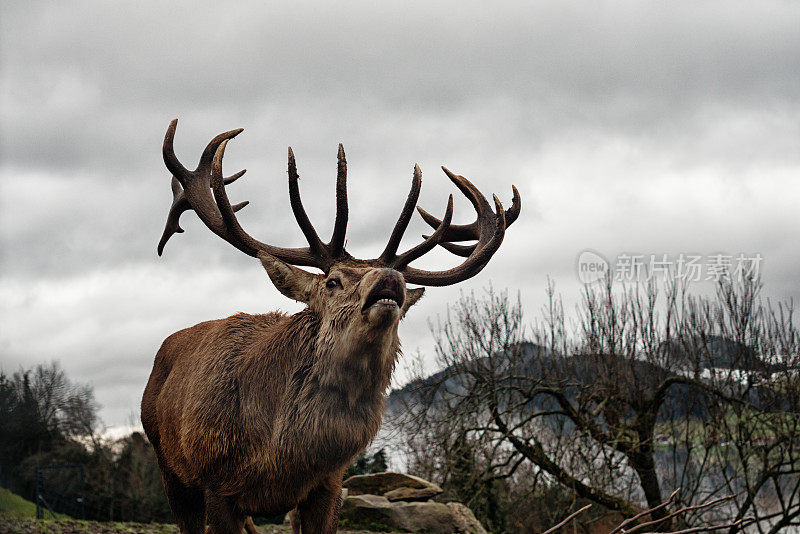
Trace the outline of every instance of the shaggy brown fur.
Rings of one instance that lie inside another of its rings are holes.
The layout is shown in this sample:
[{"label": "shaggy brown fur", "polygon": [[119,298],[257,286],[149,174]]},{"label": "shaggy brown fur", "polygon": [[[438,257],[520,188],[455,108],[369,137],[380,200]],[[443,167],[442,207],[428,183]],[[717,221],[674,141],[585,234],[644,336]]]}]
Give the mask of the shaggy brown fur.
[{"label": "shaggy brown fur", "polygon": [[[311,274],[263,253],[261,260],[276,287],[284,294],[309,305],[297,314],[238,315],[193,326],[167,337],[158,353],[142,402],[142,424],[156,451],[169,501],[182,532],[199,533],[207,520],[210,532],[240,532],[244,526],[252,530],[248,515],[270,516],[294,510],[294,531],[335,533],[338,523],[342,475],[354,456],[372,440],[380,426],[386,392],[399,351],[397,325],[407,309],[422,296],[423,289],[406,289],[402,273],[352,260],[336,264],[327,275]],[[396,296],[394,302],[373,302],[377,289]]]},{"label": "shaggy brown fur", "polygon": [[[224,132],[208,142],[195,171],[182,166],[173,149],[177,118],[168,126],[162,150],[165,164],[172,174],[173,201],[158,249],[159,256],[170,236],[183,231],[178,223],[182,213],[192,209],[212,232],[248,255],[260,258],[272,281],[284,295],[307,304],[307,309],[290,317],[277,313],[258,316],[240,315],[200,324],[170,336],[159,350],[142,402],[142,423],[156,451],[170,505],[182,532],[201,533],[207,520],[211,532],[241,532],[243,526],[251,533],[255,530],[248,514],[272,515],[292,510],[293,531],[333,533],[337,526],[342,474],[354,455],[370,443],[380,426],[385,394],[399,350],[396,325],[405,313],[423,294],[423,289],[406,289],[405,282],[429,286],[450,286],[480,273],[501,244],[507,227],[518,217],[522,203],[514,186],[511,207],[505,211],[495,195],[493,207],[470,181],[443,168],[448,177],[471,202],[478,218],[468,225],[452,225],[453,195],[441,220],[418,208],[423,220],[435,230],[423,242],[398,255],[398,249],[419,197],[422,173],[415,165],[410,192],[383,253],[374,260],[356,260],[344,249],[348,216],[346,157],[341,143],[338,150],[335,221],[331,241],[323,244],[307,215],[300,199],[297,168],[291,147],[288,152],[289,198],[292,210],[309,246],[304,248],[280,248],[255,240],[241,228],[234,214],[248,203],[231,204],[224,187],[244,175],[244,170],[223,178],[222,161],[227,143],[243,130]],[[410,264],[438,246],[466,259],[458,266],[442,271],[414,269]],[[314,266],[326,274],[312,274],[293,265]]]}]

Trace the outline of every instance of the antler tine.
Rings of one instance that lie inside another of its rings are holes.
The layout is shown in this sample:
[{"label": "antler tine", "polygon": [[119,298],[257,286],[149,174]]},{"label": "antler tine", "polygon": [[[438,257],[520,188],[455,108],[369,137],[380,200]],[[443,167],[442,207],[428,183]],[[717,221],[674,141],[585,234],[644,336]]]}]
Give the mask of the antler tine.
[{"label": "antler tine", "polygon": [[392,267],[401,271],[407,268],[408,264],[432,250],[441,242],[449,227],[452,219],[453,207],[453,195],[450,193],[445,214],[440,225],[434,233],[421,243],[410,249],[396,258],[392,263]]},{"label": "antler tine", "polygon": [[232,183],[242,176],[246,173],[246,169],[244,169],[240,171],[229,177],[223,179],[223,181],[224,185],[228,185]]},{"label": "antler tine", "polygon": [[[505,217],[506,213],[497,197],[493,196],[495,207],[494,211],[487,200],[471,182],[462,176],[456,175],[443,167],[446,174],[471,202],[477,213],[477,220],[470,225],[466,225],[478,241],[475,245],[459,248],[459,246],[444,242],[438,243],[446,248],[469,253],[466,260],[460,265],[451,269],[437,272],[420,270],[410,267],[405,267],[404,274],[406,281],[422,285],[435,286],[450,285],[474,276],[483,269],[502,242],[507,225]],[[445,230],[443,240],[452,233]]]},{"label": "antler tine", "polygon": [[298,181],[299,177],[297,172],[295,159],[291,146],[288,151],[289,194],[291,207],[297,222],[306,238],[313,253],[328,256],[326,247],[322,243],[303,206],[299,191]]},{"label": "antler tine", "polygon": [[[164,231],[158,244],[157,251],[160,257],[163,253],[164,247],[170,238],[176,233],[183,233],[184,231],[180,225],[179,220],[184,211],[194,210],[186,196],[184,190],[176,176],[172,176],[172,180],[173,202],[169,211]],[[226,185],[233,182],[244,174],[246,170],[242,170],[231,176],[223,179]],[[232,211],[237,212],[249,204],[249,201],[243,201],[232,206]]]},{"label": "antler tine", "polygon": [[[415,164],[413,173],[411,189],[397,222],[392,232],[389,240],[384,250],[381,254],[378,259],[384,263],[389,264],[394,261],[400,243],[412,216],[414,208],[418,200],[421,188],[421,182],[422,174],[419,166]],[[426,240],[431,236],[423,236]],[[437,228],[442,224],[440,220]]]},{"label": "antler tine", "polygon": [[210,185],[227,235],[227,240],[232,244],[249,255],[254,256],[262,249],[261,244],[244,231],[235,216],[235,208],[231,205],[226,192],[222,175],[222,159],[229,139],[225,139],[219,145],[213,157]]},{"label": "antler tine", "polygon": [[[439,244],[448,251],[455,255],[462,257],[469,257],[476,248],[477,244],[467,245],[461,245],[449,242],[443,242]],[[423,239],[427,239],[429,236],[425,234],[422,234]]]},{"label": "antler tine", "polygon": [[333,233],[328,248],[332,257],[337,257],[343,252],[345,240],[348,218],[347,175],[347,164],[344,150],[341,142],[338,147],[337,166],[336,199],[336,215]]},{"label": "antler tine", "polygon": [[171,121],[166,133],[163,144],[162,151],[163,158],[166,166],[173,176],[181,180],[181,177],[190,172],[180,163],[174,151],[174,140],[178,119],[176,118]]},{"label": "antler tine", "polygon": [[263,251],[293,264],[317,267],[324,270],[328,265],[327,260],[316,255],[308,248],[302,248],[298,249],[277,247],[263,243],[255,239],[245,232],[235,216],[235,212],[248,203],[246,202],[231,206],[225,187],[225,181],[222,177],[222,161],[228,140],[224,140],[219,146],[213,158],[211,180],[211,186],[217,206],[219,210],[226,233],[225,239],[240,250],[252,256],[256,256]]},{"label": "antler tine", "polygon": [[[460,245],[453,242],[456,241],[465,241],[478,239],[479,233],[477,226],[477,221],[466,225],[451,225],[450,230],[444,241],[439,245],[453,254],[462,257],[469,257],[476,248],[478,244],[464,245]],[[506,229],[517,219],[521,208],[521,204],[519,194],[515,186],[512,186],[513,190],[512,206],[505,210]],[[427,223],[435,228],[438,227],[439,219],[425,212],[422,208],[418,207],[418,210]],[[423,239],[428,236],[423,234]]]},{"label": "antler tine", "polygon": [[173,195],[173,202],[169,211],[165,227],[157,248],[158,255],[161,256],[167,241],[176,233],[183,233],[184,231],[180,226],[179,221],[181,214],[185,211],[192,209],[188,201],[185,197],[183,188],[177,178],[173,175],[171,180],[171,184]]},{"label": "antler tine", "polygon": [[[207,168],[212,162],[218,150],[218,147],[225,141],[233,138],[243,131],[241,127],[230,131],[219,134],[210,141],[202,153],[198,166],[198,170],[202,168]],[[230,181],[234,181],[243,174],[246,170],[238,172],[238,176],[234,175]]]},{"label": "antler tine", "polygon": [[[474,240],[478,239],[478,234],[477,221],[464,225],[451,225],[450,229],[444,243],[440,245],[456,255],[467,257],[474,249],[474,245],[449,245],[453,242]],[[512,184],[512,205],[505,211],[506,229],[514,223],[518,217],[521,210],[521,198],[516,187]],[[418,206],[417,209],[425,222],[434,229],[438,227],[441,221]],[[448,176],[453,173],[443,167]]]}]

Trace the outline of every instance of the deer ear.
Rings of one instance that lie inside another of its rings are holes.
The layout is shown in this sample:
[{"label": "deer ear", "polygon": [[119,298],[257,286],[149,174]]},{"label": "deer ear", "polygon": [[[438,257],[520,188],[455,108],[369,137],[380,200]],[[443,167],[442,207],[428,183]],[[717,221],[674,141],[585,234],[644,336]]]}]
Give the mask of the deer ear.
[{"label": "deer ear", "polygon": [[413,289],[407,289],[405,302],[403,304],[403,314],[405,314],[409,308],[415,304],[421,299],[424,294],[425,288],[415,288]]},{"label": "deer ear", "polygon": [[284,295],[294,300],[306,303],[310,302],[309,301],[318,276],[291,265],[265,252],[260,252],[258,256],[275,287]]}]

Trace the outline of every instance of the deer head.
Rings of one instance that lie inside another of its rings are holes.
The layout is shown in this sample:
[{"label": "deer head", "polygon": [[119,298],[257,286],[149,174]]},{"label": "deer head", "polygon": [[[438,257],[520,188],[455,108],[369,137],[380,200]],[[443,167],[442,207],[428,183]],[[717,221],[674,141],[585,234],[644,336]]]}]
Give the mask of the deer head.
[{"label": "deer head", "polygon": [[[348,217],[347,184],[347,166],[343,147],[339,144],[336,189],[336,215],[332,237],[328,243],[322,242],[304,210],[299,193],[297,168],[291,147],[288,156],[289,194],[292,211],[309,245],[302,248],[283,248],[260,242],[244,231],[234,214],[249,203],[231,205],[225,187],[244,174],[244,170],[224,179],[222,172],[222,161],[228,141],[240,133],[242,129],[222,133],[208,143],[195,170],[190,171],[179,162],[174,152],[173,143],[177,122],[175,118],[168,127],[163,144],[164,161],[172,176],[173,203],[157,250],[160,256],[166,243],[173,234],[183,232],[178,220],[184,211],[192,209],[211,231],[244,253],[259,258],[277,289],[289,298],[306,303],[309,309],[319,317],[324,332],[368,342],[373,338],[378,340],[387,329],[396,328],[399,320],[411,306],[421,298],[425,288],[409,289],[406,283],[428,286],[451,285],[474,276],[483,269],[502,242],[506,228],[518,218],[522,202],[514,186],[512,205],[505,211],[495,195],[494,208],[469,180],[442,167],[447,176],[471,202],[478,218],[468,225],[452,225],[453,198],[451,193],[441,220],[418,208],[423,220],[434,229],[421,243],[398,255],[398,247],[418,201],[421,185],[421,170],[415,166],[409,195],[383,252],[376,259],[355,259],[345,249],[345,236]],[[426,271],[409,265],[438,245],[465,259],[459,266],[443,271]],[[323,274],[309,272],[297,266],[317,267]],[[469,245],[459,244],[466,241],[475,241]]]}]

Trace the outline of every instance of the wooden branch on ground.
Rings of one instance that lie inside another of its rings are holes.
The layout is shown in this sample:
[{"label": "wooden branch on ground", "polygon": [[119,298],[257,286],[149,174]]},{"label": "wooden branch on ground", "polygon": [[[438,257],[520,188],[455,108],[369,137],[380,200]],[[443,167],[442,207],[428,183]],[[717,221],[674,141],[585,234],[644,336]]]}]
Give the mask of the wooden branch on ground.
[{"label": "wooden branch on ground", "polygon": [[[659,505],[641,512],[625,520],[608,534],[651,534],[656,531],[646,530],[690,511],[709,508],[733,499],[734,495],[719,498],[700,505],[688,506],[683,507],[661,518],[637,524],[638,520],[668,506],[674,502],[679,490],[675,490],[666,501]],[[665,531],[659,534],[690,534],[713,531],[740,526],[755,520],[751,517],[739,519],[728,523],[694,527],[678,530]],[[573,513],[555,526],[547,530],[542,534],[553,534],[591,507],[590,504]]]}]

